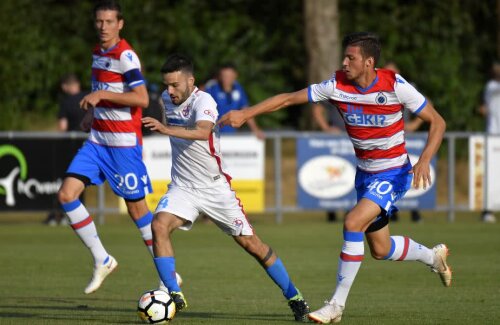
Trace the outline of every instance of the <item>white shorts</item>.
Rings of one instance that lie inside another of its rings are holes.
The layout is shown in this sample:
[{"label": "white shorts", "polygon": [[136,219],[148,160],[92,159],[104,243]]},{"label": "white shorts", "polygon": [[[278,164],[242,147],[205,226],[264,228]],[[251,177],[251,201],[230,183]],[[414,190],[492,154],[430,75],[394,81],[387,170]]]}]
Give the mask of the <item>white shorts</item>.
[{"label": "white shorts", "polygon": [[234,236],[245,235],[253,235],[253,230],[251,225],[247,219],[240,201],[236,196],[235,192],[231,189],[229,183],[223,182],[216,184],[211,188],[198,189],[182,187],[170,184],[166,193],[160,200],[154,214],[161,212],[167,212],[175,215],[187,221],[180,229],[185,230],[190,230],[201,212],[206,214],[217,226],[227,234]]}]

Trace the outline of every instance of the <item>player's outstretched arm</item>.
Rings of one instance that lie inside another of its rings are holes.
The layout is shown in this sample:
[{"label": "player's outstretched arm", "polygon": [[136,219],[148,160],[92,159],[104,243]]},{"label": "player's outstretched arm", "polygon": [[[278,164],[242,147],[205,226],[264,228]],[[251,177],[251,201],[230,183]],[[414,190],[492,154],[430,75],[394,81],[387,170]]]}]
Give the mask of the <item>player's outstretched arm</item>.
[{"label": "player's outstretched arm", "polygon": [[221,125],[230,125],[238,128],[251,118],[261,114],[275,111],[287,107],[308,102],[308,90],[306,88],[296,92],[279,94],[269,98],[257,104],[238,111],[233,110],[222,116],[218,123]]},{"label": "player's outstretched arm", "polygon": [[177,126],[165,125],[153,118],[149,117],[145,117],[141,119],[145,127],[149,128],[150,130],[158,132],[165,135],[191,140],[208,140],[214,126],[214,123],[209,121],[198,121],[194,127],[185,127]]},{"label": "player's outstretched arm", "polygon": [[85,96],[80,102],[80,107],[85,110],[91,107],[95,107],[101,100],[106,100],[120,105],[132,107],[136,107],[136,106],[145,108],[149,106],[149,99],[147,90],[145,85],[140,85],[133,88],[132,87],[132,91],[123,93],[117,93],[109,91],[103,90],[99,90],[91,93]]},{"label": "player's outstretched arm", "polygon": [[430,162],[432,158],[437,152],[441,144],[446,127],[446,123],[442,117],[434,108],[431,103],[427,103],[418,116],[430,125],[427,142],[418,162],[413,167],[413,171],[414,175],[413,184],[415,188],[420,188],[421,184],[424,189],[431,184],[430,171]]}]

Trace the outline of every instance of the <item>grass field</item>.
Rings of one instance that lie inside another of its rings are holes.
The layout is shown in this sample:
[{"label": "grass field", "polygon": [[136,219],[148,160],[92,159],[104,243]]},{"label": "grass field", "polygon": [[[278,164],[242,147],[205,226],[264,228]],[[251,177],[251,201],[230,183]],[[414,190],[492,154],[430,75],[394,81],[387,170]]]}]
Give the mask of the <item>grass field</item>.
[{"label": "grass field", "polygon": [[[110,276],[99,291],[89,296],[82,294],[91,274],[91,256],[69,227],[49,227],[33,222],[16,223],[15,218],[4,218],[0,214],[0,324],[139,324],[135,311],[136,301],[144,290],[157,287],[156,271],[135,227],[126,217],[110,217],[105,225],[99,227],[101,238],[111,254],[116,257],[120,264],[117,272]],[[449,261],[454,271],[454,279],[452,288],[443,288],[438,277],[420,263],[375,261],[367,255],[352,289],[342,323],[347,324],[500,324],[500,224],[481,224],[475,216],[459,216],[457,222],[448,225],[444,216],[426,217],[423,223],[411,224],[403,214],[402,221],[391,226],[392,234],[405,234],[428,246],[441,242],[447,243],[452,251]],[[267,277],[259,265],[213,225],[197,223],[191,232],[176,232],[174,238],[178,270],[184,280],[183,288],[189,303],[189,308],[174,318],[173,324],[293,324],[291,313],[279,290]],[[330,296],[334,287],[337,261],[341,243],[341,225],[324,223],[324,214],[286,216],[284,225],[275,225],[271,217],[255,217],[253,221],[256,232],[278,252],[297,286],[301,289],[313,309],[320,307],[323,301]]]}]

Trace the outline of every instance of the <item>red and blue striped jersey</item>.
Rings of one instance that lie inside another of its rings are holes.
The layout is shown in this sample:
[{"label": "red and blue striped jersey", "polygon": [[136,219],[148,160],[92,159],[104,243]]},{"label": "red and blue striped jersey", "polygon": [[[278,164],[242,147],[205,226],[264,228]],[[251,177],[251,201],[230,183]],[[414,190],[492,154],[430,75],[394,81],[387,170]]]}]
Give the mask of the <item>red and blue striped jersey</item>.
[{"label": "red and blue striped jersey", "polygon": [[383,69],[376,69],[377,76],[371,85],[366,88],[362,88],[348,80],[343,71],[337,71],[331,79],[318,84],[310,85],[308,89],[309,102],[329,101],[336,106],[343,119],[346,126],[346,130],[353,144],[358,161],[357,165],[361,169],[368,172],[378,172],[402,166],[408,162],[408,155],[405,147],[404,124],[402,109],[406,108],[416,114],[426,106],[426,98],[409,83],[399,75],[389,70]]},{"label": "red and blue striped jersey", "polygon": [[[103,50],[98,44],[93,50],[92,73],[92,91],[103,90],[119,93],[123,93],[128,92],[135,87],[146,83],[141,72],[141,65],[138,57],[129,44],[122,38],[117,44],[108,50]],[[89,140],[100,145],[115,147],[130,147],[142,144],[142,135],[141,126],[142,108],[138,107],[128,107],[108,101],[100,101],[94,109],[94,117]]]}]

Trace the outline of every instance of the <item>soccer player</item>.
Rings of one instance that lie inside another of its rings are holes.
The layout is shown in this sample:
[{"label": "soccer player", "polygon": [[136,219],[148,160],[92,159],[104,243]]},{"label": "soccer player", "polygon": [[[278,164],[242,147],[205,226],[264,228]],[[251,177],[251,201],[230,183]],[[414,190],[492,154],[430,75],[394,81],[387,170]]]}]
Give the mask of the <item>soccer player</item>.
[{"label": "soccer player", "polygon": [[[439,148],[445,129],[445,122],[430,103],[409,83],[399,75],[389,70],[375,68],[380,55],[381,45],[376,34],[364,32],[347,35],[343,40],[344,56],[342,70],[336,72],[331,79],[296,92],[279,94],[244,110],[230,112],[221,118],[220,123],[239,127],[249,118],[268,112],[303,103],[328,100],[335,105],[343,117],[347,132],[353,144],[357,158],[357,171],[355,180],[358,202],[345,218],[343,235],[344,241],[340,254],[337,277],[337,285],[332,298],[320,309],[309,314],[310,319],[318,323],[340,322],[348,294],[364,257],[363,233],[365,235],[373,258],[381,260],[406,261],[420,261],[439,274],[444,285],[450,287],[452,274],[447,262],[448,247],[443,244],[428,248],[407,237],[389,235],[388,218],[397,209],[394,205],[412,185],[425,188],[430,185],[430,160]],[[430,124],[427,142],[418,162],[414,166],[410,164],[405,146],[402,108],[408,109]]]},{"label": "soccer player", "polygon": [[[235,65],[227,63],[220,66],[218,70],[216,81],[211,85],[207,86],[205,91],[212,96],[216,102],[219,115],[220,117],[231,110],[238,110],[249,106],[249,101],[245,91],[241,84],[238,81],[238,72]],[[259,139],[263,139],[266,137],[254,119],[250,119],[246,122],[254,135]],[[236,129],[230,126],[225,126],[218,129],[221,134],[235,134]]]},{"label": "soccer player", "polygon": [[99,44],[93,49],[92,72],[92,92],[84,97],[80,103],[81,108],[87,111],[81,127],[90,132],[89,138],[73,159],[67,171],[62,185],[58,193],[58,198],[75,232],[89,249],[94,259],[94,269],[92,279],[83,292],[87,294],[97,291],[105,278],[117,267],[117,262],[105,249],[99,237],[94,223],[86,208],[79,199],[86,186],[102,184],[106,179],[115,194],[125,200],[128,212],[141,232],[144,241],[152,254],[152,241],[151,222],[153,217],[144,200],[145,195],[151,191],[150,181],[142,158],[141,118],[142,107],[148,107],[148,96],[139,59],[131,47],[120,35],[124,22],[119,4],[114,1],[102,1],[95,6],[94,11],[95,26],[99,37]]},{"label": "soccer player", "polygon": [[167,193],[159,201],[152,224],[155,264],[161,278],[171,295],[178,311],[187,307],[187,302],[176,281],[174,252],[171,241],[171,234],[175,229],[190,230],[201,212],[208,215],[223,232],[233,237],[235,241],[261,264],[270,278],[280,287],[297,321],[307,321],[308,305],[297,288],[293,284],[282,262],[273,250],[258,237],[247,219],[241,203],[230,186],[231,177],[224,171],[220,150],[218,129],[214,128],[218,115],[216,103],[208,93],[201,91],[194,85],[193,63],[187,56],[172,53],[167,59],[161,70],[166,88],[162,96],[166,112],[167,126],[150,117],[142,118],[144,125],[152,130],[169,136],[172,149],[172,164],[171,175],[172,181],[169,185]]}]

